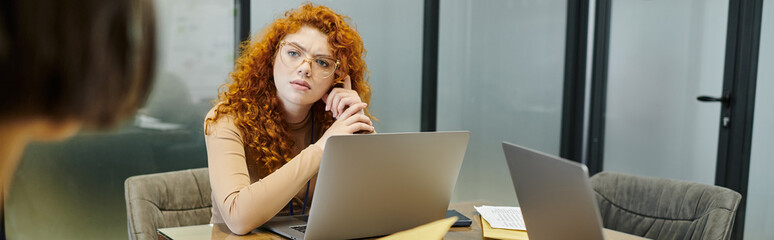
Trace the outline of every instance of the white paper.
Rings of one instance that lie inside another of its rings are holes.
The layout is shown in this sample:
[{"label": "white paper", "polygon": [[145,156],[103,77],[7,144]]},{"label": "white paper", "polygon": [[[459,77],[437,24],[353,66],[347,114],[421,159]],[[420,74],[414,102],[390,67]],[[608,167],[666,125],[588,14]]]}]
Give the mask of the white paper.
[{"label": "white paper", "polygon": [[524,223],[522,213],[520,207],[510,207],[488,206],[484,205],[479,207],[474,205],[474,207],[481,215],[491,226],[493,228],[509,229],[518,230],[526,230],[526,227]]}]

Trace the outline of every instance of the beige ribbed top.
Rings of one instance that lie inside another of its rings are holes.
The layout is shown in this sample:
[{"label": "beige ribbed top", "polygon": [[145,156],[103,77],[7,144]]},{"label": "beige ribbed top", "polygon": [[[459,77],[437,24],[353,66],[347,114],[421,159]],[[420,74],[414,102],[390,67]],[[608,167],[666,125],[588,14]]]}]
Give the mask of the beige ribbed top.
[{"label": "beige ribbed top", "polygon": [[[237,234],[245,234],[250,232],[278,214],[287,214],[287,204],[293,197],[295,214],[299,214],[306,189],[306,182],[312,179],[307,206],[307,213],[309,208],[319,165],[323,150],[310,142],[313,121],[308,118],[297,124],[290,124],[290,132],[296,139],[295,157],[283,166],[271,174],[255,162],[255,155],[253,151],[245,148],[242,132],[234,123],[232,116],[222,116],[211,127],[205,137],[207,150],[209,171],[213,205],[211,223],[226,223],[230,230]],[[206,119],[214,116],[214,107],[207,115]]]}]

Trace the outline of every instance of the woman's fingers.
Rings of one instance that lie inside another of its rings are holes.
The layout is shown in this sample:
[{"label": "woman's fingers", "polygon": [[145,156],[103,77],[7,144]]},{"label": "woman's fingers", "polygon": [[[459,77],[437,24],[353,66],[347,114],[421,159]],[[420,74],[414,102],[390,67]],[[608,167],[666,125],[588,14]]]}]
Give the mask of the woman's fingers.
[{"label": "woman's fingers", "polygon": [[337,118],[342,114],[347,107],[357,104],[362,102],[356,91],[339,88],[334,88],[324,101],[326,104],[325,111],[331,111],[332,115]]},{"label": "woman's fingers", "polygon": [[365,103],[361,103],[359,104],[355,104],[346,109],[342,114],[338,116],[338,119],[347,119],[356,114],[367,107],[367,104]]},{"label": "woman's fingers", "polygon": [[[331,90],[331,91],[328,95],[325,102],[326,104],[326,111],[331,111],[334,115],[337,114],[336,110],[336,106],[338,106],[340,100],[343,96],[347,94],[347,90],[346,90],[342,88],[335,88]],[[349,90],[350,91],[354,92],[355,91]]]},{"label": "woman's fingers", "polygon": [[345,109],[349,106],[352,106],[361,103],[360,98],[357,96],[349,96],[343,98],[339,100],[338,106],[336,106],[336,112],[339,113],[343,113]]},{"label": "woman's fingers", "polygon": [[350,125],[358,123],[358,122],[368,124],[369,126],[372,125],[371,119],[362,114],[355,114],[357,115],[349,116],[351,117],[345,119],[344,124],[346,125]]},{"label": "woman's fingers", "polygon": [[336,91],[340,88],[333,88],[330,93],[326,94],[324,97],[324,102],[326,103],[325,110],[328,111],[329,111],[331,107],[331,103],[336,94],[335,95]]},{"label": "woman's fingers", "polygon": [[340,116],[341,111],[338,111],[338,106],[343,96],[343,95],[347,94],[340,88],[339,89],[335,89],[337,90],[332,99],[330,103],[330,110],[332,113],[334,117],[338,117],[339,114]]},{"label": "woman's fingers", "polygon": [[339,118],[346,108],[355,104],[362,102],[359,95],[356,91],[352,90],[352,83],[351,79],[348,74],[343,80],[343,88],[333,88],[330,93],[323,96],[323,100],[326,104],[325,109],[326,111],[330,111],[334,117]]},{"label": "woman's fingers", "polygon": [[357,122],[357,123],[350,125],[348,131],[352,133],[355,133],[363,131],[369,133],[374,131],[374,127],[370,125],[361,122]]},{"label": "woman's fingers", "polygon": [[372,132],[375,130],[372,123],[370,118],[363,114],[356,114],[345,119],[342,123],[347,129],[347,133],[353,134],[359,132]]},{"label": "woman's fingers", "polygon": [[[336,95],[342,92],[351,92],[356,94],[357,96],[357,92],[351,89],[351,80],[348,79],[348,77],[344,80],[345,86],[344,88],[333,88],[330,93],[324,96],[324,102],[329,103],[331,103]],[[326,105],[326,110],[329,110],[332,105]]]},{"label": "woman's fingers", "polygon": [[343,82],[344,80],[343,86],[344,84],[344,89],[352,90],[352,86],[351,79],[349,75],[348,75],[344,78]]}]

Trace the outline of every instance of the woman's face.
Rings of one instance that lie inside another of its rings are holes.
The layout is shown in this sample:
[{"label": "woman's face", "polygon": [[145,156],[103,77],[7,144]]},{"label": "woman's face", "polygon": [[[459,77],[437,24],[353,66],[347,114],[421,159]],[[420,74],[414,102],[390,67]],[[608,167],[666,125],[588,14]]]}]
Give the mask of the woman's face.
[{"label": "woman's face", "polygon": [[[329,66],[335,63],[327,41],[327,36],[317,29],[307,26],[303,26],[295,33],[287,35],[283,40],[284,42],[278,50],[274,60],[274,69],[273,67],[274,81],[278,95],[284,105],[292,104],[301,106],[306,105],[310,105],[321,99],[324,94],[331,88],[334,78],[334,74],[323,74],[325,69],[326,71],[337,66]],[[333,59],[334,62],[326,62],[325,59]],[[312,68],[312,64],[319,65]]]}]

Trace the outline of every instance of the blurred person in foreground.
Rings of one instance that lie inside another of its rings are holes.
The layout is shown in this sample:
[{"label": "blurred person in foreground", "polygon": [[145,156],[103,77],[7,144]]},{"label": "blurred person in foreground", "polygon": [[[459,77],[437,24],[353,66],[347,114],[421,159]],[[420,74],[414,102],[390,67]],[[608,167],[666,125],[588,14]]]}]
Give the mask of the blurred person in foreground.
[{"label": "blurred person in foreground", "polygon": [[[26,146],[33,141],[48,141],[68,138],[82,129],[99,130],[116,126],[120,121],[133,115],[146,99],[150,89],[155,61],[155,14],[151,0],[78,0],[60,1],[38,0],[11,0],[0,2],[0,188],[0,200],[4,200],[14,172]],[[2,230],[0,237],[5,238]]]}]

